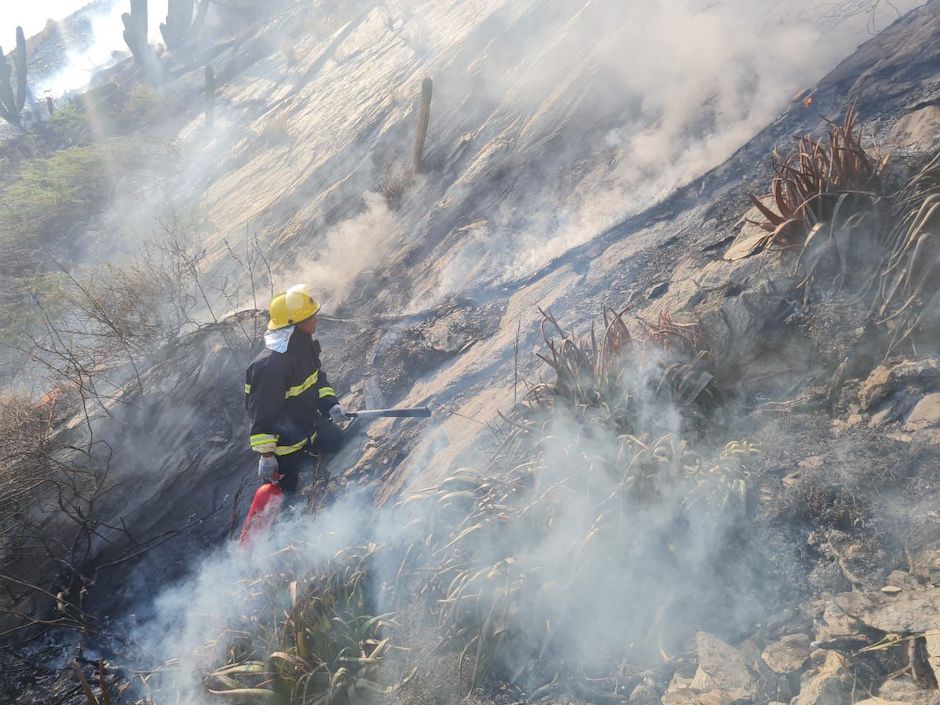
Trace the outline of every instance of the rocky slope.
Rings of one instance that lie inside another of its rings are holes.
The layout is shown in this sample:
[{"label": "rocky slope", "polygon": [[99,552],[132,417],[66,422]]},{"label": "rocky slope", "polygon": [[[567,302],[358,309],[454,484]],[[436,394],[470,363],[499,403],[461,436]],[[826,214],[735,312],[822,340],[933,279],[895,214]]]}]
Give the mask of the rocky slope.
[{"label": "rocky slope", "polygon": [[[835,118],[854,102],[867,137],[892,157],[892,178],[900,182],[937,150],[940,2],[933,0],[871,39],[816,85],[809,108],[798,101],[718,166],[673,191],[695,169],[686,151],[657,151],[657,158],[676,159],[677,170],[631,174],[639,148],[622,133],[648,131],[663,117],[609,97],[608,51],[634,34],[614,30],[533,102],[529,91],[557,74],[544,70],[585,44],[600,16],[629,20],[612,3],[587,3],[573,14],[565,3],[467,3],[444,12],[430,5],[419,13],[355,3],[328,15],[290,7],[268,24],[226,38],[196,56],[169,59],[176,103],[185,107],[200,90],[201,65],[211,59],[221,86],[218,129],[205,133],[197,110],[184,111],[180,149],[199,152],[169,183],[167,198],[201,203],[217,231],[206,239],[208,273],[232,273],[226,241],[245,231],[260,238],[280,279],[304,278],[323,285],[328,313],[319,329],[331,374],[347,408],[431,404],[433,422],[383,421],[351,430],[348,446],[329,463],[337,496],[363,487],[377,505],[390,505],[408,489],[435,485],[462,463],[484,464],[495,441],[490,429],[545,369],[531,353],[543,349],[539,306],[582,332],[603,309],[631,307],[629,320],[699,322],[713,349],[731,400],[706,425],[709,444],[745,437],[761,444],[763,460],[748,479],[764,614],[723,624],[720,614],[660,665],[607,695],[616,702],[721,703],[789,701],[802,705],[857,702],[865,696],[913,704],[936,701],[937,622],[935,477],[940,377],[936,348],[900,346],[884,360],[885,340],[869,330],[867,311],[824,285],[807,287],[793,252],[767,252],[741,259],[735,254],[762,232],[741,218],[761,219],[745,194],[767,190],[770,152],[788,149],[792,135],[820,130],[820,114]],[[138,391],[125,393],[92,426],[118,482],[99,505],[101,519],[83,552],[85,584],[58,585],[59,575],[43,566],[12,566],[49,591],[20,598],[23,609],[41,614],[61,587],[86,616],[120,618],[141,607],[140,594],[193,570],[192,560],[229,536],[246,504],[231,502],[253,460],[234,439],[242,438],[241,369],[257,345],[257,314],[245,312],[194,332],[147,364]],[[435,68],[434,124],[424,172],[411,178],[395,211],[375,193],[388,167],[408,159],[416,85],[429,65]],[[87,243],[89,255],[110,248],[108,214]],[[60,433],[82,434],[85,417],[62,413]],[[139,226],[152,217],[155,207],[122,212]],[[696,120],[666,135],[671,141],[702,127]],[[537,43],[536,53],[514,51],[522,40]],[[466,95],[452,87],[466,80],[476,87]]]}]

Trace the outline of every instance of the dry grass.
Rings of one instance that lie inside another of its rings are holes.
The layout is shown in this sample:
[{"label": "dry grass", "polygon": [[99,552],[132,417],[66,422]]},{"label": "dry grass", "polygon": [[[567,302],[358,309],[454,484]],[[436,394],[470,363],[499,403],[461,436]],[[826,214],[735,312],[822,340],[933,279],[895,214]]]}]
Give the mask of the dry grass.
[{"label": "dry grass", "polygon": [[283,39],[278,42],[278,48],[288,67],[293,67],[299,64],[299,56],[295,45],[290,39]]},{"label": "dry grass", "polygon": [[403,197],[411,181],[411,173],[406,167],[399,165],[387,164],[384,169],[383,173],[383,177],[380,187],[385,202],[390,210],[397,210],[401,205]]},{"label": "dry grass", "polygon": [[[419,539],[410,545],[399,570],[400,582],[418,581],[420,593],[437,622],[442,647],[458,652],[462,671],[469,675],[470,688],[496,673],[513,683],[524,672],[539,671],[546,682],[555,682],[565,667],[566,646],[555,641],[567,590],[589,590],[594,577],[606,574],[612,550],[637,550],[625,528],[641,506],[654,506],[677,490],[683,494],[681,512],[709,512],[720,518],[744,508],[747,461],[758,451],[747,443],[731,443],[713,460],[704,459],[668,435],[653,441],[622,435],[615,462],[604,463],[585,448],[574,452],[561,476],[549,470],[539,456],[517,464],[507,475],[464,468],[435,486],[412,494],[403,503],[415,509]],[[582,534],[559,532],[556,527],[575,497],[596,494],[593,520]],[[538,545],[552,535],[554,548],[569,558],[564,567],[544,562]],[[598,605],[594,613],[600,615],[608,606]],[[627,645],[617,658],[627,656]],[[516,672],[504,671],[510,663]],[[648,558],[637,554],[638,563]]]},{"label": "dry grass", "polygon": [[270,147],[285,144],[293,139],[288,118],[285,114],[270,117],[265,123],[260,134],[260,139],[263,144]]},{"label": "dry grass", "polygon": [[[48,453],[52,446],[57,415],[61,413],[61,402],[60,391],[51,391],[38,401],[22,393],[10,392],[0,396],[0,431],[4,439],[4,451],[0,467],[0,524],[8,530],[9,522],[18,511],[30,504],[34,494],[43,483],[43,478],[34,468]],[[27,467],[32,467],[29,472],[23,470]]]},{"label": "dry grass", "polygon": [[[617,698],[614,675],[587,681],[570,671],[568,646],[563,643],[565,595],[590,594],[599,575],[617,581],[609,570],[610,552],[634,555],[638,564],[649,559],[630,534],[638,512],[652,510],[714,517],[715,523],[730,521],[745,510],[747,466],[758,450],[750,444],[734,442],[715,454],[700,455],[670,433],[651,437],[631,408],[639,386],[649,385],[661,404],[710,403],[719,399],[713,373],[715,360],[698,326],[677,324],[664,315],[654,324],[639,322],[632,334],[625,321],[625,312],[606,311],[603,315],[603,331],[580,338],[563,329],[552,315],[543,312],[543,335],[548,352],[539,355],[557,375],[555,381],[534,386],[521,410],[506,419],[506,433],[488,470],[465,467],[433,487],[412,493],[400,505],[415,517],[407,528],[416,538],[406,549],[397,576],[403,596],[419,595],[436,624],[441,647],[459,654],[460,680],[472,688],[493,676],[515,682],[524,674],[535,685],[578,681],[580,693],[612,687]],[[612,663],[623,663],[633,648],[641,652],[658,639],[671,608],[667,604],[646,625],[646,642],[611,653]],[[574,506],[585,506],[589,506],[582,532],[557,529]],[[553,553],[568,557],[562,567],[546,561],[541,545],[550,539]],[[644,537],[653,545],[664,544],[671,529],[646,527],[651,535],[664,531],[660,538]],[[548,447],[564,435],[564,458]],[[596,606],[590,619],[599,618],[610,605]],[[610,426],[598,432],[597,411]],[[668,541],[684,541],[674,534]]]},{"label": "dry grass", "polygon": [[[523,675],[533,689],[550,684],[578,682],[580,692],[612,692],[621,698],[618,684],[627,658],[660,639],[669,617],[681,619],[665,601],[657,613],[639,617],[648,641],[615,649],[590,679],[566,666],[571,644],[564,643],[566,592],[588,594],[597,575],[616,584],[620,574],[609,571],[610,551],[634,556],[638,562],[663,559],[657,554],[665,543],[692,541],[671,521],[647,527],[636,515],[650,511],[698,517],[697,530],[712,516],[717,527],[735,522],[745,512],[749,464],[758,451],[752,444],[734,442],[716,451],[698,453],[673,435],[598,431],[591,415],[568,415],[572,406],[617,407],[634,364],[650,356],[663,403],[702,402],[716,393],[711,372],[696,393],[683,392],[683,385],[715,364],[699,327],[674,323],[666,315],[654,324],[639,322],[632,334],[621,313],[606,311],[603,335],[578,340],[547,313],[543,325],[561,335],[560,344],[546,334],[546,361],[559,376],[554,385],[541,385],[559,405],[543,406],[538,395],[507,423],[508,435],[488,469],[463,468],[434,486],[411,493],[399,503],[401,538],[397,544],[351,548],[338,554],[328,565],[310,568],[296,544],[282,550],[283,564],[239,585],[236,613],[245,614],[209,647],[206,688],[229,697],[327,705],[395,691],[414,674],[415,654],[404,646],[410,638],[439,639],[433,653],[453,655],[462,692],[452,694],[455,701],[494,678],[515,682]],[[398,613],[418,616],[405,629],[390,615],[376,615],[372,604],[393,604]],[[585,509],[579,528],[556,529],[574,504]],[[556,434],[572,435],[562,463],[549,446]],[[548,539],[566,560],[560,568],[538,548]],[[590,618],[602,620],[605,610],[623,608],[597,604]],[[597,431],[607,439],[600,447],[590,436]],[[637,543],[630,531],[650,532]],[[620,628],[610,619],[610,631]]]}]

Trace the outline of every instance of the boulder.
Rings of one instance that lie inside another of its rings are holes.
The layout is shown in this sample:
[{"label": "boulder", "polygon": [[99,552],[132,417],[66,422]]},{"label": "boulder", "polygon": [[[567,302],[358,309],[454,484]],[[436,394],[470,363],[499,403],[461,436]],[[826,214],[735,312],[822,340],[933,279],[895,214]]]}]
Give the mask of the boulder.
[{"label": "boulder", "polygon": [[665,692],[661,700],[661,705],[739,705],[750,701],[750,697],[738,698],[736,694],[721,690],[711,690],[703,693],[687,688],[679,688]]},{"label": "boulder", "polygon": [[889,700],[879,697],[873,697],[862,700],[856,702],[855,705],[911,705],[906,701],[897,701]]},{"label": "boulder", "polygon": [[813,656],[814,665],[802,675],[799,694],[793,699],[791,705],[851,705],[854,679],[851,673],[844,664],[843,658],[834,651],[817,651]]},{"label": "boulder", "polygon": [[904,430],[911,432],[925,429],[940,426],[940,393],[932,393],[924,396],[916,405],[908,417],[904,426]]},{"label": "boulder", "polygon": [[703,693],[716,690],[723,691],[734,701],[750,699],[754,694],[755,684],[740,652],[732,646],[715,636],[704,632],[699,632],[696,637],[698,668],[690,685],[690,689]]},{"label": "boulder", "polygon": [[914,575],[923,580],[929,581],[929,583],[935,586],[940,586],[940,542],[934,542],[919,553],[912,556],[911,563],[911,570]]},{"label": "boulder", "polygon": [[[934,358],[925,358],[920,360],[905,360],[892,365],[880,365],[873,370],[859,389],[858,396],[862,410],[868,412],[880,411],[876,408],[893,396],[910,389],[910,393],[915,394],[919,391],[932,391],[940,382],[940,362]],[[893,402],[890,406],[896,406]]]},{"label": "boulder", "polygon": [[817,626],[815,643],[831,642],[836,640],[850,638],[858,638],[865,626],[858,619],[848,614],[838,605],[830,603],[826,605]]},{"label": "boulder", "polygon": [[888,136],[888,144],[924,152],[929,152],[934,149],[940,139],[940,106],[930,105],[907,114],[900,118],[892,127]]},{"label": "boulder", "polygon": [[[637,685],[630,694],[629,701],[630,705],[658,705],[660,702],[659,694],[653,684],[646,679]],[[678,699],[673,705],[684,705],[684,701]]]},{"label": "boulder", "polygon": [[[770,233],[758,224],[766,219],[756,207],[752,207],[745,216],[742,226],[738,234],[723,256],[726,261],[737,261],[751,256],[761,251],[768,240]],[[773,207],[772,199],[766,196],[761,199],[763,203],[769,207]]]},{"label": "boulder", "polygon": [[940,697],[935,691],[924,688],[909,675],[902,675],[884,682],[879,688],[877,692],[878,699],[884,702],[899,702],[910,703],[914,705],[934,705]]},{"label": "boulder", "polygon": [[903,635],[933,631],[940,627],[940,588],[931,586],[918,589],[907,588],[895,594],[850,592],[838,595],[834,598],[837,605],[848,614],[872,628],[883,632]]},{"label": "boulder", "polygon": [[767,646],[761,655],[763,662],[775,673],[785,675],[801,670],[809,657],[810,653],[810,638],[804,634],[793,634],[785,637]]},{"label": "boulder", "polygon": [[940,683],[940,634],[938,634],[936,629],[927,632],[924,638],[927,656],[927,661],[936,681]]}]

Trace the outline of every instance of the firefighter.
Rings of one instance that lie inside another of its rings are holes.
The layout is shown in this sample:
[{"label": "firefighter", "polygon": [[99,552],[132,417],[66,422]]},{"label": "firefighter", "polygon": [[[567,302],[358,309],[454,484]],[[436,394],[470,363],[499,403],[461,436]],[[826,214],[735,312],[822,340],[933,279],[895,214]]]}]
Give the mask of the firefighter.
[{"label": "firefighter", "polygon": [[320,364],[320,342],[312,337],[316,330],[316,316],[320,307],[306,285],[297,285],[274,296],[270,305],[269,320],[264,338],[265,348],[250,364],[246,372],[245,401],[251,423],[250,446],[259,456],[258,473],[263,483],[275,480],[288,497],[297,493],[299,472],[312,468],[317,457],[338,451],[344,435],[337,424],[346,416]]}]

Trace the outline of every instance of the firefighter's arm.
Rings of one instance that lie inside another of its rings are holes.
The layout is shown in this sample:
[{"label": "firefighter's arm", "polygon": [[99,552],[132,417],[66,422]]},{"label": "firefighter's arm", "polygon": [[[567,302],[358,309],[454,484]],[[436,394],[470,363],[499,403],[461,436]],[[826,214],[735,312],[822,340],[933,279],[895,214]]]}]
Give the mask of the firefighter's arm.
[{"label": "firefighter's arm", "polygon": [[265,455],[274,453],[280,435],[274,432],[284,404],[284,393],[286,378],[283,372],[275,367],[269,367],[257,371],[246,386],[247,399],[246,404],[251,421],[250,436],[250,444],[252,449]]},{"label": "firefighter's arm", "polygon": [[330,384],[327,375],[321,368],[319,372],[317,385],[318,401],[318,407],[321,413],[325,415],[329,414],[330,409],[338,404],[335,391]]}]

